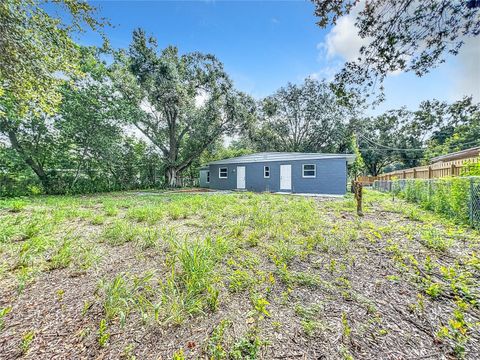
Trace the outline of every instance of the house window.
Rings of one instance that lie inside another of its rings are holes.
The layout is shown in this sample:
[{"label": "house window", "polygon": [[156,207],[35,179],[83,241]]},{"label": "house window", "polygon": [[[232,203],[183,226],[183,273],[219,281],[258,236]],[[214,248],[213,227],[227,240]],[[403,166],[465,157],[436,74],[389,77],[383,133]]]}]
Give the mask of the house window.
[{"label": "house window", "polygon": [[207,171],[206,179],[206,183],[210,183],[210,171]]},{"label": "house window", "polygon": [[270,167],[268,166],[264,166],[264,178],[270,178]]},{"label": "house window", "polygon": [[228,168],[224,167],[223,168],[219,168],[219,178],[222,179],[227,179],[228,177]]},{"label": "house window", "polygon": [[303,175],[302,173],[303,178],[315,178],[316,176],[316,165],[314,164],[304,164],[303,167]]}]

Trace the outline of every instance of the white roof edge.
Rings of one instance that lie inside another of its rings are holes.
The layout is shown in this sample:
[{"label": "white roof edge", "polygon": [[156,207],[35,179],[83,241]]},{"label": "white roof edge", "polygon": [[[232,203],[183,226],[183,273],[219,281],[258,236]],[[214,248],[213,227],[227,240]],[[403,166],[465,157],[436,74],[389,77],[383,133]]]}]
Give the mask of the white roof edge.
[{"label": "white roof edge", "polygon": [[257,153],[253,154],[237,157],[231,158],[214,161],[207,163],[206,166],[211,165],[215,165],[243,163],[267,162],[282,161],[305,160],[317,160],[326,159],[345,158],[348,164],[354,163],[355,155],[353,154],[344,154],[310,153]]}]

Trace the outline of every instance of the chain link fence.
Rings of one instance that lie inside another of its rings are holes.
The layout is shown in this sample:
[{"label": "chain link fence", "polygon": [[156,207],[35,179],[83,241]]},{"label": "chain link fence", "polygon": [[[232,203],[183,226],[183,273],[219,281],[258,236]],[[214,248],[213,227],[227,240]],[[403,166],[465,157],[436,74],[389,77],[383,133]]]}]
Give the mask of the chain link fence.
[{"label": "chain link fence", "polygon": [[480,229],[480,176],[474,176],[470,177],[462,177],[435,179],[410,179],[388,180],[378,180],[374,182],[373,187],[376,190],[395,194],[409,201],[418,203],[424,208],[435,212],[440,213],[464,223],[468,224],[475,228]]}]

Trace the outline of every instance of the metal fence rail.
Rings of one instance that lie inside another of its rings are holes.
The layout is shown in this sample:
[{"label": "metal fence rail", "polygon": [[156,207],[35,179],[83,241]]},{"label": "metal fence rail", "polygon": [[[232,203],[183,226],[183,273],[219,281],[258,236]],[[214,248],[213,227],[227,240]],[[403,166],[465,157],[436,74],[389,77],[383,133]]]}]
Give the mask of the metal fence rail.
[{"label": "metal fence rail", "polygon": [[373,189],[384,192],[391,192],[405,198],[407,201],[416,202],[426,209],[449,216],[462,222],[470,224],[472,227],[480,229],[480,176],[474,176],[470,177],[461,177],[437,179],[410,179],[388,180],[376,180],[373,185]]}]

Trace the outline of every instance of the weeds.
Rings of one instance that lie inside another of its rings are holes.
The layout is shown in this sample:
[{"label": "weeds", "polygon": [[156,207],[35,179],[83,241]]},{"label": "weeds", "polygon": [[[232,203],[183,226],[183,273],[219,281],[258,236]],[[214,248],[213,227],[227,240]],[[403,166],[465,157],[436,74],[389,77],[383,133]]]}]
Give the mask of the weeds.
[{"label": "weeds", "polygon": [[128,277],[126,274],[119,274],[111,281],[101,281],[97,290],[103,294],[103,308],[106,321],[111,321],[118,318],[122,327],[124,326],[131,311],[136,310],[143,314],[152,310],[152,304],[150,300],[153,295],[153,289],[150,283],[154,273],[147,273],[141,276]]},{"label": "weeds", "polygon": [[318,329],[323,329],[323,324],[319,321],[318,316],[321,310],[321,304],[315,304],[308,307],[303,306],[298,303],[295,307],[295,312],[301,319],[301,324],[304,331],[306,335],[310,337],[314,335]]},{"label": "weeds", "polygon": [[20,349],[23,355],[27,354],[30,348],[30,346],[35,337],[35,332],[33,331],[28,331],[22,335],[22,337],[20,345]]},{"label": "weeds", "polygon": [[66,238],[56,250],[53,256],[51,257],[49,267],[50,270],[65,268],[69,266],[72,261],[73,257],[72,246],[72,240],[67,238]]},{"label": "weeds", "polygon": [[12,308],[13,307],[6,307],[4,308],[0,308],[0,333],[3,329],[5,324],[4,319],[6,316],[7,315],[11,312]]},{"label": "weeds", "polygon": [[[11,212],[11,201],[0,205],[0,278],[1,284],[8,286],[16,280],[19,292],[40,274],[53,269],[70,269],[49,274],[49,278],[63,275],[78,277],[78,281],[91,280],[93,274],[103,277],[95,293],[79,302],[84,322],[95,322],[83,336],[92,335],[100,347],[112,347],[101,352],[134,359],[133,350],[129,344],[122,350],[110,338],[119,326],[135,326],[137,321],[163,332],[173,325],[182,326],[195,316],[200,324],[218,310],[223,314],[228,305],[238,310],[236,302],[248,296],[250,308],[244,319],[236,315],[219,322],[206,341],[198,345],[209,359],[256,359],[267,342],[262,337],[265,331],[274,330],[277,342],[286,331],[301,331],[306,335],[305,346],[308,350],[319,336],[331,346],[330,338],[343,339],[336,345],[337,357],[348,359],[372,355],[363,340],[371,338],[390,343],[395,333],[390,325],[379,321],[390,321],[382,305],[384,293],[409,310],[411,319],[432,319],[432,308],[438,321],[436,342],[431,346],[442,343],[442,352],[448,344],[457,356],[469,356],[477,343],[475,318],[478,307],[478,273],[479,269],[477,233],[439,220],[435,216],[412,205],[404,208],[384,196],[366,191],[366,218],[359,220],[350,215],[355,206],[351,198],[326,202],[302,198],[252,194],[200,196],[175,195],[150,197],[126,196],[113,199],[108,195],[97,198],[45,197],[28,200],[18,212]],[[69,302],[63,292],[71,294],[72,289],[66,281],[52,297],[52,307],[68,308]],[[332,306],[343,312],[338,313],[339,334],[334,334],[325,319]],[[348,317],[353,303],[367,319],[352,332],[353,318]],[[282,311],[294,303],[296,321],[290,321]],[[0,332],[9,311],[15,304],[0,310]],[[175,357],[181,359],[192,355],[180,349],[184,343],[179,343]],[[248,330],[240,333],[237,321],[246,322]],[[27,351],[35,335],[24,337]],[[321,303],[307,304],[304,299],[321,299]],[[369,301],[372,291],[382,298]],[[411,343],[418,345],[416,329]],[[108,275],[118,265],[119,274]],[[385,215],[376,209],[396,212]],[[84,271],[99,263],[93,271]],[[143,272],[147,266],[156,270]],[[413,293],[413,299],[405,297]]]},{"label": "weeds", "polygon": [[430,227],[422,231],[421,238],[421,242],[428,248],[434,250],[441,251],[445,251],[452,245],[453,241],[449,238],[448,238],[437,229],[433,227]]},{"label": "weeds", "polygon": [[98,337],[98,342],[100,347],[104,347],[107,345],[108,341],[110,338],[110,334],[108,331],[107,321],[106,319],[102,319],[99,324],[99,328],[97,333]]},{"label": "weeds", "polygon": [[225,333],[228,328],[233,325],[230,320],[224,319],[220,323],[213,331],[208,341],[206,352],[210,359],[214,360],[218,360],[227,359],[228,355],[228,348],[224,348],[228,345],[225,344]]},{"label": "weeds", "polygon": [[138,227],[134,227],[130,224],[122,220],[118,220],[105,228],[103,232],[102,237],[109,245],[116,246],[122,245],[129,242],[134,240],[140,235],[141,231]]}]

